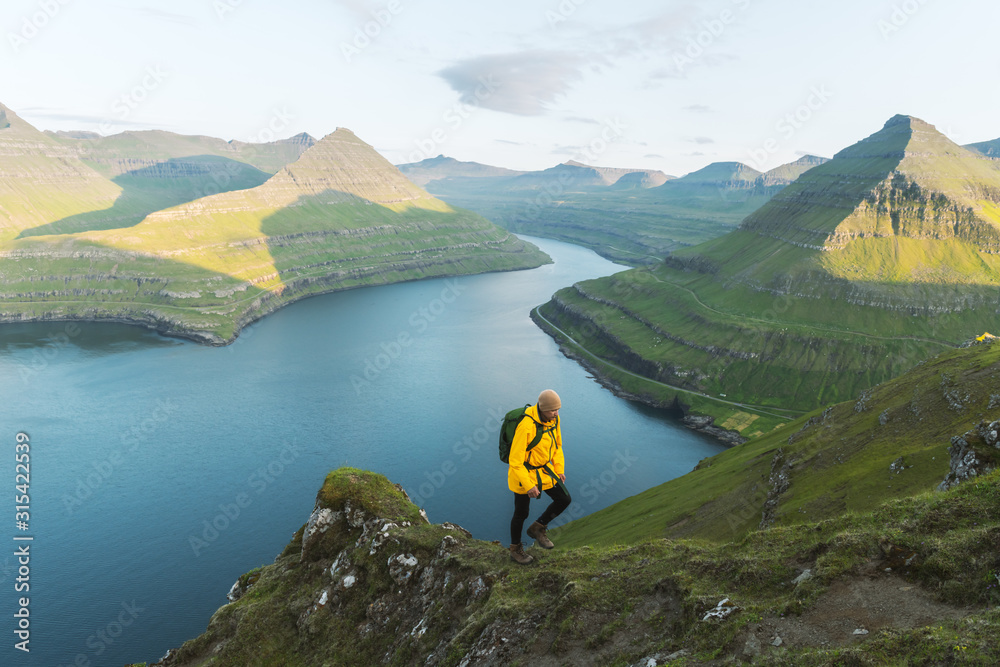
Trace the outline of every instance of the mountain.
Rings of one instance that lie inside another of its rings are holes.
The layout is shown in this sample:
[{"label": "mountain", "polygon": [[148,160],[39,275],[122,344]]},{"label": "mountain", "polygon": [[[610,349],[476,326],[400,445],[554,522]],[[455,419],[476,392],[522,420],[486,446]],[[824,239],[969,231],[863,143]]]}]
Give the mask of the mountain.
[{"label": "mountain", "polygon": [[966,145],[965,148],[973,151],[985,156],[995,158],[1000,158],[1000,139],[996,139],[990,141],[980,142]]},{"label": "mountain", "polygon": [[155,130],[151,131],[131,131],[105,137],[92,133],[44,133],[70,149],[85,164],[115,183],[122,190],[111,207],[91,210],[22,232],[22,236],[64,233],[125,227],[139,222],[151,213],[212,194],[255,187],[262,184],[282,167],[298,158],[316,140],[306,134],[264,144],[253,144],[201,136],[189,136]]},{"label": "mountain", "polygon": [[626,177],[630,177],[624,187],[650,187],[661,184],[671,177],[655,170],[594,167],[572,160],[541,171],[518,171],[472,162],[464,162],[440,155],[419,162],[398,165],[399,170],[416,184],[432,188],[456,189],[469,188],[480,189],[485,186],[493,190],[516,191],[550,187],[554,181],[571,183],[573,187],[598,187],[613,186]]},{"label": "mountain", "polygon": [[198,135],[184,135],[158,130],[128,131],[106,137],[91,133],[46,132],[46,134],[74,150],[79,157],[104,175],[114,177],[158,164],[195,157],[205,158],[212,156],[247,164],[265,173],[272,174],[296,159],[307,149],[316,143],[315,139],[306,133],[268,143],[248,143]]},{"label": "mountain", "polygon": [[469,179],[473,178],[506,179],[526,173],[474,162],[464,162],[442,155],[433,158],[429,158],[416,163],[398,165],[399,170],[412,182],[422,187],[427,187],[435,181],[451,179]]},{"label": "mountain", "polygon": [[624,177],[628,177],[631,184],[646,182],[660,184],[672,178],[657,170],[597,167],[584,164],[574,160],[570,160],[555,167],[538,172],[527,173],[515,179],[511,187],[541,187],[550,186],[554,178],[560,182],[567,181],[574,187],[597,187],[616,186]]},{"label": "mountain", "polygon": [[672,404],[716,419],[716,425],[750,436],[767,431],[792,415],[848,399],[931,356],[996,327],[1000,275],[1000,165],[958,146],[919,119],[896,115],[881,130],[809,170],[746,218],[737,230],[697,246],[677,251],[660,266],[581,283],[558,293],[539,311],[542,323],[616,386],[658,404]]},{"label": "mountain", "polygon": [[[7,113],[12,125],[0,132],[4,187],[17,193],[16,207],[0,198],[10,220],[0,241],[1,256],[11,259],[0,278],[0,321],[81,319],[128,322],[218,345],[233,340],[242,326],[290,302],[314,294],[372,284],[538,266],[547,260],[543,253],[469,211],[456,210],[417,187],[349,130],[340,129],[305,150],[297,159],[253,187],[207,195],[134,218],[135,207],[118,217],[99,214],[118,204],[123,188],[87,166],[77,154],[88,155],[113,170],[130,150],[144,160],[137,141],[175,147],[195,139],[160,134],[113,138],[112,148],[71,149]],[[281,150],[297,152],[309,141],[300,136]],[[57,212],[42,208],[54,200],[62,206]],[[155,173],[139,176],[149,183],[159,178]],[[169,170],[170,158],[153,170]],[[170,153],[152,153],[157,161]]]},{"label": "mountain", "polygon": [[762,174],[753,168],[738,162],[717,162],[712,163],[701,169],[674,180],[661,186],[663,194],[683,185],[707,185],[719,187],[752,187],[756,181]]},{"label": "mountain", "polygon": [[829,161],[829,159],[810,155],[806,155],[790,163],[775,168],[761,175],[762,183],[766,185],[777,184],[789,184],[793,182],[804,173],[813,167]]},{"label": "mountain", "polygon": [[[642,525],[649,535],[611,540],[584,519],[552,531],[556,549],[530,548],[536,559],[529,567],[512,564],[504,545],[482,541],[455,524],[432,525],[401,489],[380,475],[346,467],[328,474],[306,521],[274,562],[239,576],[202,635],[167,653],[154,667],[268,667],[272,665],[539,665],[794,664],[996,664],[997,613],[995,536],[1000,529],[1000,474],[992,472],[945,492],[900,497],[865,511],[801,517],[780,527],[742,530],[743,517],[761,515],[717,485],[709,517],[732,515],[739,529],[721,540],[663,538],[662,513],[671,509],[630,498],[592,517],[612,517],[619,532]],[[780,450],[745,452],[760,488],[752,497],[783,486],[781,473],[798,467],[839,470],[836,450],[825,460]],[[888,459],[880,450],[870,469],[872,490],[899,483],[913,472],[910,460],[876,472],[875,464]],[[719,466],[742,478],[732,460],[743,447],[705,461],[691,476],[719,484],[704,474]],[[793,480],[778,497],[789,513],[814,510],[795,501],[805,478]],[[702,516],[694,513],[677,523],[696,532]]]},{"label": "mountain", "polygon": [[660,171],[644,170],[642,171],[634,171],[624,174],[613,183],[611,187],[616,190],[635,190],[647,189],[657,187],[674,178],[667,175]]},{"label": "mountain", "polygon": [[[715,163],[679,179],[654,170],[593,167],[572,160],[545,170],[498,176],[478,167],[459,167],[467,164],[440,157],[400,167],[404,172],[424,178],[442,174],[426,185],[432,193],[456,205],[476,211],[512,231],[562,240],[583,245],[614,261],[634,266],[656,263],[671,252],[726,233],[788,183],[777,177],[765,181],[764,175],[740,163]],[[787,173],[804,166],[788,168]]]},{"label": "mountain", "polygon": [[56,221],[70,215],[111,207],[123,189],[87,165],[70,149],[57,141],[39,132],[10,109],[0,104],[0,111],[3,115],[0,130],[0,241],[11,239],[24,229]]}]

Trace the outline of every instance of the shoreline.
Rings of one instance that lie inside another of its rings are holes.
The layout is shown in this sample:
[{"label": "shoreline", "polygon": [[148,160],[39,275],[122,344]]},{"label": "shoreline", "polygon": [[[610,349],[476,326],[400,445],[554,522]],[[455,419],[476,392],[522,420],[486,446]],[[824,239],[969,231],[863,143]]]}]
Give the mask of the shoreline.
[{"label": "shoreline", "polygon": [[409,279],[368,284],[334,287],[313,292],[285,295],[294,289],[294,283],[286,287],[285,294],[277,295],[270,293],[261,296],[255,310],[245,312],[243,316],[233,320],[234,328],[232,336],[225,338],[209,330],[186,328],[180,323],[150,316],[146,317],[133,316],[127,313],[108,313],[104,315],[85,316],[69,315],[61,317],[27,316],[23,317],[0,313],[0,327],[6,324],[57,323],[72,323],[119,324],[146,329],[166,338],[174,338],[212,347],[225,347],[236,342],[245,329],[285,307],[306,299],[351,290],[438,279],[457,279],[468,276],[531,270],[554,263],[550,256],[547,261],[535,266],[529,266],[472,273],[449,273]]},{"label": "shoreline", "polygon": [[707,415],[693,414],[688,407],[675,396],[673,401],[668,403],[634,393],[626,389],[619,383],[602,372],[597,365],[561,341],[558,333],[552,331],[536,312],[537,307],[530,310],[530,318],[539,328],[556,342],[563,355],[579,364],[590,373],[594,380],[620,398],[658,409],[677,412],[681,414],[680,422],[688,428],[708,436],[731,448],[742,444],[750,440],[737,432],[719,427],[714,425],[715,417]]}]

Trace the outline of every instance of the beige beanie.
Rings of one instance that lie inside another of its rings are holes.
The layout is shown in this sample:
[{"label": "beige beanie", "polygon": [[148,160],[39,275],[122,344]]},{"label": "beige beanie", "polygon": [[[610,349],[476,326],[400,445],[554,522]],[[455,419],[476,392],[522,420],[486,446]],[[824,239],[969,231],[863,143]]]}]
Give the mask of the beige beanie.
[{"label": "beige beanie", "polygon": [[561,401],[559,396],[554,390],[546,389],[540,393],[537,403],[539,410],[545,412],[556,410],[561,408]]}]

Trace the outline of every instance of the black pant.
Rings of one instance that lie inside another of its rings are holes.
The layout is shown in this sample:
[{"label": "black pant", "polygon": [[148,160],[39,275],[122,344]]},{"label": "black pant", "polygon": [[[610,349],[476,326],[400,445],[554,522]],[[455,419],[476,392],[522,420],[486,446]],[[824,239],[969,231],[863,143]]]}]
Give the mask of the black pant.
[{"label": "black pant", "polygon": [[[545,491],[545,492],[553,501],[539,518],[537,522],[546,526],[569,506],[572,499],[568,492],[559,484]],[[516,544],[520,542],[523,528],[523,524],[529,515],[531,498],[526,494],[520,494],[514,493],[514,513],[511,522],[511,543]]]}]

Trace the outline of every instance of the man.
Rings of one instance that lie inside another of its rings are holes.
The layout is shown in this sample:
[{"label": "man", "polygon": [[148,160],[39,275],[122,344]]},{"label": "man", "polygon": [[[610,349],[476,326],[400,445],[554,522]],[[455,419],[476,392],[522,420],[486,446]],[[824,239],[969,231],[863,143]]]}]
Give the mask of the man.
[{"label": "man", "polygon": [[[547,525],[570,505],[571,498],[565,487],[564,458],[558,413],[561,407],[560,398],[555,391],[548,389],[541,392],[536,405],[526,408],[525,416],[516,428],[509,455],[508,486],[514,494],[514,513],[511,522],[511,558],[522,565],[533,562],[533,557],[525,553],[521,539],[523,525],[530,513],[530,499],[539,498],[544,491],[553,501],[539,518],[527,528],[527,535],[536,540],[541,548],[550,549],[554,546],[547,534]],[[528,446],[540,429],[543,434],[537,445],[529,450]]]}]

